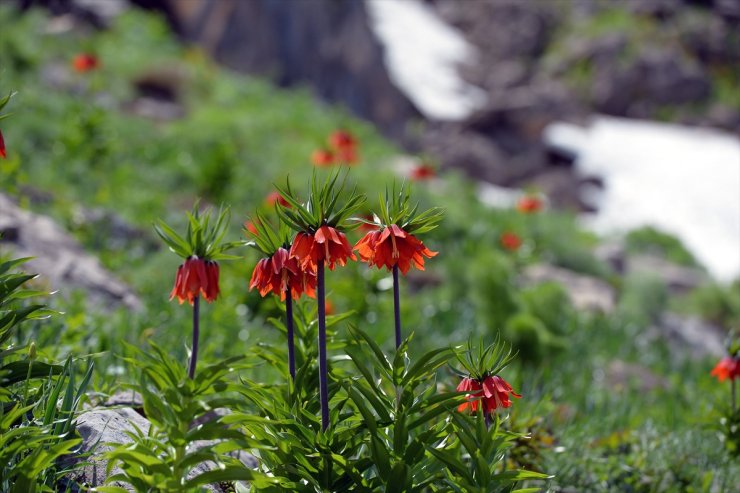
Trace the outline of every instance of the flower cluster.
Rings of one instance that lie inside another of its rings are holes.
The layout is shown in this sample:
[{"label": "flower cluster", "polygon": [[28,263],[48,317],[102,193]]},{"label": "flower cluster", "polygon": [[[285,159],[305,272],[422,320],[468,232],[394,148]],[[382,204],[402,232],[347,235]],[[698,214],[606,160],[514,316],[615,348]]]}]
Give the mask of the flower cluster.
[{"label": "flower cluster", "polygon": [[337,164],[353,165],[359,161],[359,155],[358,151],[359,147],[357,140],[348,130],[338,129],[331,133],[327,140],[328,147],[324,147],[317,149],[312,153],[311,158],[312,163],[319,167],[325,167]]},{"label": "flower cluster", "polygon": [[524,196],[519,199],[516,205],[517,210],[522,213],[527,214],[535,213],[540,211],[543,207],[543,201],[539,196],[530,194]]},{"label": "flower cluster", "polygon": [[289,290],[293,299],[299,299],[303,293],[310,297],[315,297],[316,277],[314,273],[303,270],[296,259],[289,256],[289,251],[283,247],[279,247],[270,255],[259,260],[253,272],[249,285],[250,289],[257,289],[262,297],[270,293],[280,296],[281,301],[284,301]]},{"label": "flower cluster", "polygon": [[73,58],[72,62],[72,66],[75,71],[82,73],[89,72],[94,70],[98,68],[100,64],[99,59],[95,55],[88,53],[80,53]]},{"label": "flower cluster", "polygon": [[200,295],[208,302],[214,301],[220,293],[219,284],[219,266],[216,262],[208,260],[204,260],[195,256],[191,256],[186,259],[184,263],[179,266],[177,271],[175,284],[170,296],[170,300],[176,297],[181,305],[186,300],[192,305],[196,297]]},{"label": "flower cluster", "polygon": [[733,381],[740,376],[740,357],[725,356],[721,359],[713,369],[710,374],[715,377],[721,382],[727,380]]},{"label": "flower cluster", "polygon": [[[1,129],[0,132],[0,157],[5,158],[7,157],[7,153],[3,136]],[[6,97],[0,99],[0,110],[2,110],[9,102],[15,93],[10,92]],[[0,115],[0,120],[3,119],[10,115]]]},{"label": "flower cluster", "polygon": [[402,186],[399,192],[394,189],[390,194],[386,192],[385,200],[381,201],[378,213],[373,216],[373,221],[362,220],[361,222],[372,228],[353,246],[358,252],[362,261],[378,268],[386,268],[390,270],[396,267],[405,275],[413,267],[424,271],[424,258],[431,258],[438,255],[426,247],[415,235],[434,229],[441,218],[441,210],[434,208],[419,214],[418,205],[410,206],[410,191]]},{"label": "flower cluster", "polygon": [[419,240],[413,235],[405,231],[396,224],[391,224],[383,229],[368,232],[354,247],[358,252],[362,261],[380,268],[385,267],[390,271],[396,264],[404,276],[412,266],[424,271],[424,257],[431,258],[438,254],[430,250]]},{"label": "flower cluster", "polygon": [[456,391],[467,392],[466,401],[458,406],[458,412],[477,412],[480,407],[484,414],[490,414],[498,408],[507,408],[511,406],[512,402],[509,396],[511,395],[517,398],[521,398],[521,395],[513,391],[512,387],[501,377],[497,375],[488,376],[482,379],[482,381],[469,377],[464,378],[457,387]]},{"label": "flower cluster", "polygon": [[465,401],[458,406],[458,412],[476,412],[480,409],[487,417],[497,409],[510,407],[512,403],[511,396],[521,398],[520,394],[516,393],[508,382],[502,378],[499,374],[508,364],[512,360],[511,349],[504,346],[498,340],[484,350],[480,345],[477,351],[473,347],[472,341],[468,343],[468,348],[462,355],[458,355],[458,360],[465,369],[460,375],[462,379],[456,390],[460,392],[466,392]]}]

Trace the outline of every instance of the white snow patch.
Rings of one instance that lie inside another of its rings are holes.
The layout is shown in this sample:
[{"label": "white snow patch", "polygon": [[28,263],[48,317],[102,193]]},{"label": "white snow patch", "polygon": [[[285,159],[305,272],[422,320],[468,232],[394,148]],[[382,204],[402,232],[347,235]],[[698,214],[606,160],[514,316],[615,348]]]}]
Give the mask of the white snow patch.
[{"label": "white snow patch", "polygon": [[552,145],[573,151],[577,154],[576,167],[584,174],[603,176],[606,187],[596,214],[585,222],[600,232],[622,231],[645,225],[651,225],[678,236],[697,257],[720,280],[729,281],[740,275],[740,138],[718,131],[658,123],[598,116],[588,128],[557,122],[546,129],[545,139]]},{"label": "white snow patch", "polygon": [[463,81],[457,71],[459,65],[475,58],[475,52],[459,32],[444,22],[427,6],[416,0],[366,0],[372,29],[385,48],[386,63],[391,79],[412,101],[427,118],[443,120],[457,120],[465,118],[485,101],[484,91]]}]

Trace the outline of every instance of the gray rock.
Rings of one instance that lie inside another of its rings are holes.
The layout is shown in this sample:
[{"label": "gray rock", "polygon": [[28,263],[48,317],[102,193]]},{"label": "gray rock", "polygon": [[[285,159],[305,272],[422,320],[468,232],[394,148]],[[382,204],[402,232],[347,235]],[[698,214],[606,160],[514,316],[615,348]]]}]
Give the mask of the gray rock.
[{"label": "gray rock", "polygon": [[690,358],[699,359],[709,356],[720,357],[727,354],[723,343],[725,335],[720,328],[703,321],[696,317],[685,317],[672,313],[666,313],[661,316],[659,323],[651,329],[667,341],[674,354],[687,354]]},{"label": "gray rock", "polygon": [[[131,443],[131,439],[126,433],[135,431],[135,427],[146,433],[150,427],[150,422],[128,407],[118,409],[92,409],[80,415],[77,421],[77,430],[83,440],[76,461],[84,460],[87,464],[83,466],[74,479],[79,483],[94,487],[103,485],[108,477],[106,474],[107,462],[102,455],[114,448],[106,443]],[[125,487],[128,491],[135,491],[130,485],[119,483],[111,483],[115,486]],[[111,475],[122,472],[118,466],[111,470]]]},{"label": "gray rock", "polygon": [[708,281],[708,276],[706,272],[697,268],[680,266],[656,255],[641,254],[628,256],[625,262],[627,274],[634,273],[638,273],[655,277],[662,281],[673,293],[681,293],[690,291],[704,284]]},{"label": "gray rock", "polygon": [[522,274],[522,280],[525,285],[539,284],[545,282],[552,281],[560,283],[566,291],[573,305],[578,309],[610,313],[615,309],[616,295],[614,288],[607,283],[597,278],[580,274],[558,267],[546,264],[535,264],[526,268]]},{"label": "gray rock", "polygon": [[[112,443],[126,444],[133,442],[127,433],[136,433],[137,428],[146,434],[150,430],[151,423],[131,408],[124,407],[115,409],[95,408],[82,413],[77,420],[77,429],[82,439],[80,450],[72,461],[77,463],[84,461],[82,468],[76,471],[72,478],[78,484],[94,487],[104,485],[107,478],[106,471],[108,463],[103,456],[107,452],[113,449]],[[247,467],[253,468],[257,466],[256,459],[245,451],[235,450],[226,454],[242,461]],[[192,468],[187,477],[191,478],[217,467],[216,462],[206,461]],[[212,447],[219,442],[213,441],[199,441],[190,445],[197,450]],[[128,491],[135,491],[133,487],[127,484],[113,481],[111,485],[123,487]],[[206,490],[216,492],[222,491],[218,485],[207,485]],[[120,467],[116,466],[111,469],[111,476],[122,472]]]},{"label": "gray rock", "polygon": [[29,271],[38,272],[50,285],[53,290],[76,288],[85,290],[92,302],[102,306],[119,305],[134,310],[141,310],[142,303],[132,289],[114,277],[111,273],[104,269],[98,260],[85,252],[81,245],[70,236],[50,218],[21,209],[7,196],[0,193],[0,243],[5,247],[9,247],[16,257],[35,257],[26,264]]}]

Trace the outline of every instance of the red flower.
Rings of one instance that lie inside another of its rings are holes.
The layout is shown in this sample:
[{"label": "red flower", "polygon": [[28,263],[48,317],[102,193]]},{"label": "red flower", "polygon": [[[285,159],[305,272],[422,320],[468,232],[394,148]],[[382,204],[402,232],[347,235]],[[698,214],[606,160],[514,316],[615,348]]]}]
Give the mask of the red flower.
[{"label": "red flower", "polygon": [[330,151],[326,149],[318,149],[312,152],[311,161],[315,166],[324,167],[333,165],[335,162],[335,155]]},{"label": "red flower", "polygon": [[329,135],[328,141],[329,145],[332,149],[337,150],[355,149],[357,145],[357,142],[355,138],[350,132],[343,130],[336,130]]},{"label": "red flower", "polygon": [[537,212],[541,210],[543,206],[542,200],[537,197],[532,195],[528,195],[521,198],[517,203],[516,207],[519,212],[526,213],[533,213]]},{"label": "red flower", "polygon": [[415,181],[422,181],[430,179],[436,177],[436,172],[434,168],[426,164],[422,164],[415,166],[411,169],[410,174],[411,179]]},{"label": "red flower", "polygon": [[7,157],[5,143],[4,144],[4,139],[2,133],[2,131],[0,131],[0,156],[3,156],[1,157],[5,158]]},{"label": "red flower", "polygon": [[84,73],[85,72],[91,71],[99,67],[99,62],[98,58],[94,55],[87,53],[77,54],[73,59],[72,64],[74,69],[78,72]]},{"label": "red flower", "polygon": [[406,274],[413,265],[420,270],[424,270],[424,257],[430,258],[436,256],[438,252],[432,252],[419,240],[413,235],[408,233],[397,225],[393,224],[381,230],[371,231],[364,236],[354,247],[358,252],[362,261],[380,268],[384,266],[390,269],[397,264],[402,273]]},{"label": "red flower", "polygon": [[216,262],[204,260],[195,256],[191,256],[178,268],[174,287],[170,296],[170,300],[177,297],[180,304],[187,300],[192,305],[196,296],[202,295],[206,301],[211,302],[215,300],[220,293],[219,286],[219,267]]},{"label": "red flower", "polygon": [[350,147],[352,148],[338,149],[336,152],[336,158],[337,162],[350,165],[357,163],[359,159],[355,147]]},{"label": "red flower", "polygon": [[714,376],[721,382],[728,379],[733,380],[739,376],[740,376],[740,359],[727,356],[721,359],[710,373],[710,375]]},{"label": "red flower", "polygon": [[302,232],[298,233],[291,247],[290,258],[297,258],[302,270],[316,272],[320,260],[326,262],[330,270],[334,269],[336,263],[343,267],[349,257],[352,261],[356,259],[351,247],[343,233],[328,225],[323,225],[313,234]]},{"label": "red flower", "polygon": [[520,237],[514,233],[506,231],[502,234],[500,238],[500,242],[502,246],[506,249],[511,251],[515,251],[519,249],[522,243],[522,241]]},{"label": "red flower", "polygon": [[273,206],[276,202],[285,207],[290,207],[290,205],[286,199],[277,191],[271,191],[264,200],[267,205]]},{"label": "red flower", "polygon": [[373,219],[373,215],[369,214],[362,217],[362,218],[371,223],[365,222],[360,222],[359,225],[358,230],[365,233],[376,231],[378,230],[378,224],[372,223]]},{"label": "red flower", "polygon": [[329,135],[328,142],[330,148],[333,149],[337,162],[347,164],[355,164],[358,160],[357,146],[357,141],[352,134],[344,130],[336,130]]},{"label": "red flower", "polygon": [[253,221],[246,221],[244,224],[245,229],[246,229],[251,233],[256,236],[258,236],[258,231]]},{"label": "red flower", "polygon": [[480,404],[484,413],[491,413],[501,407],[506,408],[510,407],[512,403],[510,395],[521,399],[521,395],[514,392],[512,388],[502,377],[496,375],[494,376],[488,376],[484,379],[482,385],[478,380],[468,377],[464,378],[457,388],[456,391],[464,391],[469,393],[466,397],[467,401],[458,406],[458,411],[463,412],[469,410],[476,413]]},{"label": "red flower", "polygon": [[333,304],[329,299],[325,300],[325,315],[333,315],[334,313],[334,308]]},{"label": "red flower", "polygon": [[295,258],[290,258],[288,250],[281,247],[271,257],[261,259],[254,268],[250,283],[250,289],[257,288],[263,297],[271,291],[285,301],[286,291],[290,285],[292,299],[298,299],[304,293],[310,297],[315,297],[316,276],[301,269],[298,262]]},{"label": "red flower", "polygon": [[478,381],[469,377],[465,377],[456,388],[457,391],[464,391],[469,393],[466,397],[467,401],[458,406],[458,411],[463,412],[467,410],[471,412],[476,412],[479,406],[480,399],[479,398],[482,394],[482,387]]}]

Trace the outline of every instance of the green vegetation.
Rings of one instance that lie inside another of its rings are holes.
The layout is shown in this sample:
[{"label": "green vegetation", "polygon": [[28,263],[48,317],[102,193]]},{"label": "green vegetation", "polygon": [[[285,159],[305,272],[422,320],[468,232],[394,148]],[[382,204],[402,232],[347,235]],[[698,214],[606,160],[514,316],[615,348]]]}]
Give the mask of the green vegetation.
[{"label": "green vegetation", "polygon": [[[74,31],[58,34],[38,11],[20,17],[6,6],[0,7],[0,89],[19,91],[6,110],[14,114],[2,123],[9,159],[0,160],[1,187],[27,207],[53,216],[119,277],[132,286],[145,303],[142,312],[103,311],[66,285],[45,301],[64,315],[24,322],[24,331],[13,331],[14,354],[2,353],[0,364],[27,361],[25,350],[34,341],[43,361],[59,370],[33,379],[28,390],[31,418],[21,417],[16,407],[0,418],[1,444],[18,419],[28,419],[28,443],[46,443],[47,447],[21,451],[8,462],[11,469],[31,454],[47,451],[30,478],[50,488],[58,474],[54,459],[76,445],[71,417],[88,390],[110,394],[123,384],[158,389],[161,394],[143,396],[155,427],[152,436],[136,437],[136,457],[117,451],[109,456],[126,464],[142,463],[152,471],[128,467],[123,474],[143,489],[181,479],[199,461],[221,461],[228,472],[212,480],[242,480],[227,457],[228,445],[202,456],[184,447],[201,436],[181,431],[185,407],[196,416],[217,405],[210,399],[236,399],[234,417],[219,422],[247,429],[256,401],[285,390],[284,327],[270,322],[285,316],[281,302],[248,291],[249,277],[258,257],[247,249],[232,251],[245,257],[221,263],[221,297],[203,308],[199,368],[208,368],[223,396],[184,377],[191,313],[168,299],[179,260],[159,246],[152,224],[158,217],[182,231],[185,214],[199,197],[204,205],[231,205],[232,218],[226,240],[240,240],[242,223],[256,211],[275,219],[276,215],[264,198],[289,175],[294,183],[305,183],[314,170],[308,157],[333,129],[346,128],[359,140],[361,159],[348,176],[371,199],[400,177],[391,162],[398,151],[371,128],[340,109],[319,104],[305,91],[280,91],[261,80],[228,73],[194,50],[177,45],[160,19],[132,10],[121,17],[110,30],[86,36]],[[554,492],[569,487],[585,491],[727,491],[740,482],[740,466],[724,451],[714,430],[712,409],[727,399],[727,388],[708,377],[714,360],[690,360],[649,335],[647,330],[663,307],[672,305],[659,281],[631,279],[618,283],[619,309],[613,314],[583,313],[572,307],[564,287],[554,284],[522,288],[517,283],[522,267],[544,261],[611,281],[616,275],[591,252],[599,240],[579,228],[573,215],[549,211],[529,215],[484,207],[477,199],[474,185],[452,172],[435,181],[415,183],[412,194],[422,210],[438,206],[445,210],[444,221],[423,240],[438,256],[428,260],[425,272],[412,271],[402,285],[404,330],[415,334],[406,348],[412,362],[435,348],[481,336],[491,341],[499,334],[518,348],[521,356],[506,370],[513,387],[522,394],[498,425],[506,443],[491,443],[479,425],[454,417],[429,429],[431,442],[442,433],[454,434],[455,453],[481,449],[476,480],[496,475],[480,464],[506,465],[555,475],[546,483]],[[407,361],[399,357],[388,376],[369,341],[388,354],[392,347],[393,306],[390,273],[352,262],[326,280],[328,296],[337,314],[330,324],[336,344],[329,346],[334,375],[351,375],[375,417],[380,410],[368,396],[393,402]],[[294,404],[281,397],[268,412],[285,421],[268,426],[256,421],[270,444],[288,436],[299,451],[331,451],[358,426],[357,419],[338,412],[331,418],[347,424],[334,442],[314,443],[296,431],[317,426],[317,405],[288,422]],[[738,322],[737,285],[731,288],[700,288],[685,309],[727,326]],[[678,264],[696,265],[683,246],[658,232],[640,231],[628,237],[628,252],[655,251]],[[412,443],[394,444],[394,432],[387,422],[377,430],[373,459],[398,473]],[[459,380],[446,366],[429,366],[404,382],[425,397],[439,389],[453,391]],[[141,115],[146,84],[166,88],[182,117],[160,122]],[[306,314],[298,344],[298,366],[315,372],[315,302],[299,302],[295,310]],[[109,221],[92,222],[79,213],[92,207],[120,217],[141,234],[120,240]],[[70,69],[74,54],[94,50],[102,66],[85,74]],[[407,420],[428,409],[407,396],[397,401]],[[149,340],[169,350],[155,361],[127,347],[146,348]],[[512,252],[499,243],[503,232],[514,232],[524,243]],[[403,471],[411,489],[424,481],[420,471]],[[264,460],[279,464],[285,449],[266,449]],[[367,476],[368,485],[383,491],[386,475]],[[308,480],[306,470],[284,471],[291,481]],[[357,410],[364,401],[350,389],[344,391]],[[94,354],[95,371],[75,360]],[[248,449],[261,446],[242,436],[232,438]],[[268,491],[272,483],[255,472],[252,477]],[[24,391],[19,381],[10,388],[14,399]],[[458,467],[450,455],[444,474]],[[376,389],[367,373],[384,379]],[[151,368],[172,368],[166,378]],[[347,362],[340,345],[351,347]],[[355,472],[335,464],[346,476]],[[617,368],[632,369],[626,378]]]}]

